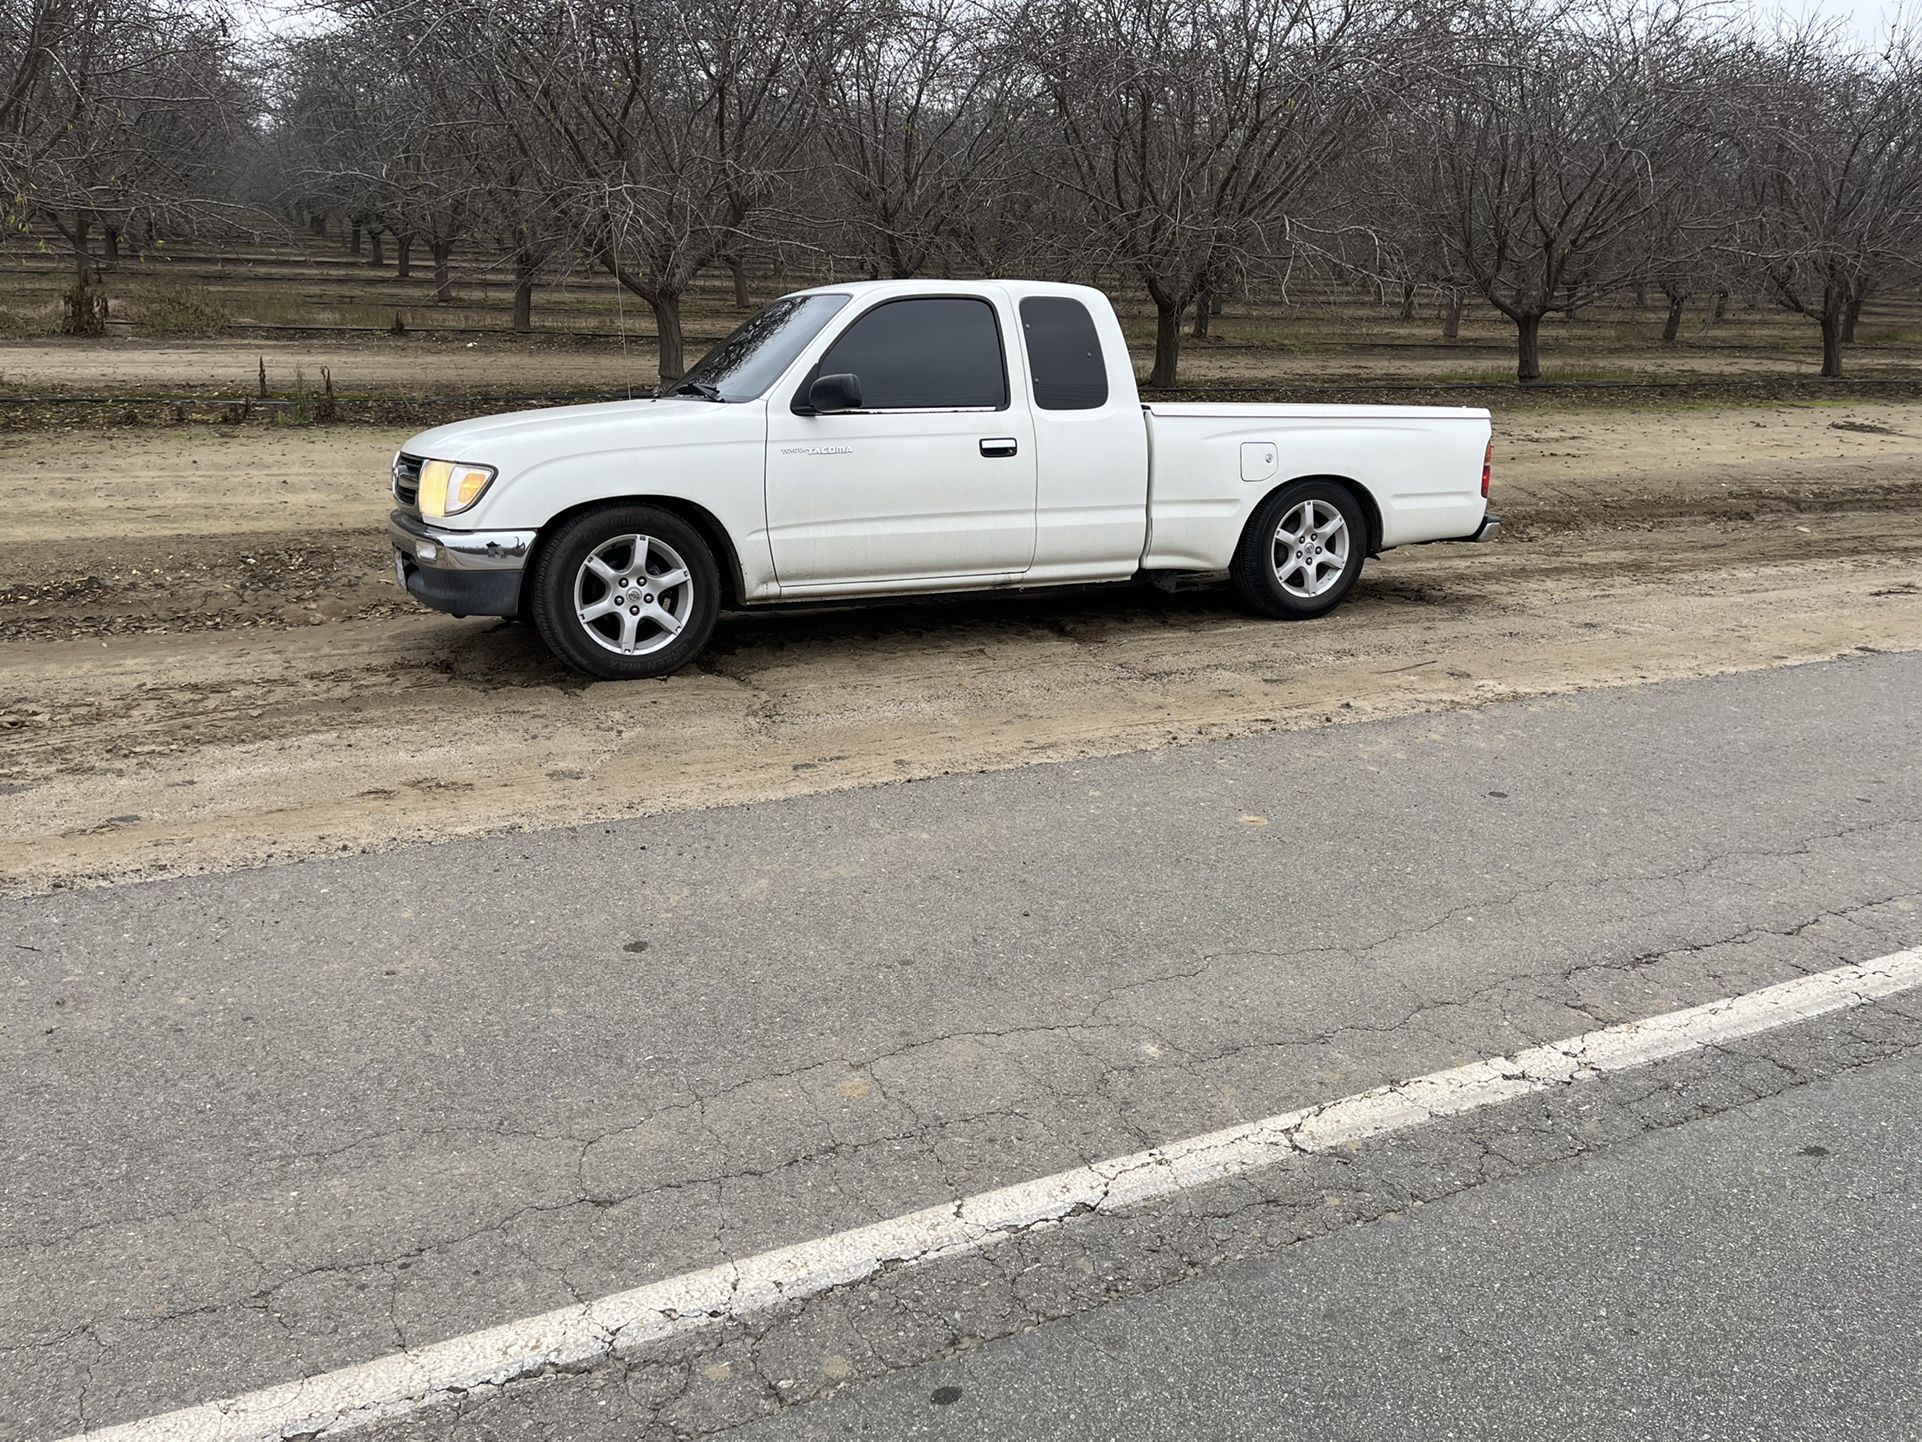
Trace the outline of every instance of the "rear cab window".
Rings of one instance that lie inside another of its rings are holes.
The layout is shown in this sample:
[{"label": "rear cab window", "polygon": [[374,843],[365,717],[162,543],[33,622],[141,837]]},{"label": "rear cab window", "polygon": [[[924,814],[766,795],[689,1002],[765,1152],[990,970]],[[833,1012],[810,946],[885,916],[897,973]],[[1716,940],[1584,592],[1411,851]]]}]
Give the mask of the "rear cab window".
[{"label": "rear cab window", "polygon": [[1009,404],[1009,385],[999,325],[993,306],[985,300],[967,297],[912,297],[883,303],[857,318],[832,344],[809,379],[837,373],[854,373],[861,385],[862,410],[1005,410]]},{"label": "rear cab window", "polygon": [[1019,310],[1037,409],[1062,411],[1099,409],[1107,403],[1109,392],[1107,369],[1092,315],[1080,301],[1068,297],[1034,296],[1021,300]]}]

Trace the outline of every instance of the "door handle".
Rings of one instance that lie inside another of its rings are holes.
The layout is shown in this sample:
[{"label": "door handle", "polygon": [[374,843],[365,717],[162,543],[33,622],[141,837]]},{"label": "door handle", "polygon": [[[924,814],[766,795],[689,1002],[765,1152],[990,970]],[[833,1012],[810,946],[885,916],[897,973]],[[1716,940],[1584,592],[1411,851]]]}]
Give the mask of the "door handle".
[{"label": "door handle", "polygon": [[982,457],[1001,458],[1016,456],[1018,449],[1017,438],[1007,437],[980,439],[979,448]]}]

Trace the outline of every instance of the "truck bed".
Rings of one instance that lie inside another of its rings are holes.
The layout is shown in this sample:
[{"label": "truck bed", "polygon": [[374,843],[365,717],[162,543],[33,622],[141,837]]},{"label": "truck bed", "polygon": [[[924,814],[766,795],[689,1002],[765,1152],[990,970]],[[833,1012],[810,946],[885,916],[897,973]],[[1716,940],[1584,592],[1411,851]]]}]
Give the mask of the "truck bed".
[{"label": "truck bed", "polygon": [[1371,520],[1373,549],[1465,537],[1477,531],[1486,510],[1481,471],[1491,434],[1490,412],[1480,408],[1304,404],[1181,403],[1143,403],[1150,448],[1149,536],[1144,568],[1223,570],[1247,516],[1276,481],[1311,476],[1337,477],[1362,493]]}]

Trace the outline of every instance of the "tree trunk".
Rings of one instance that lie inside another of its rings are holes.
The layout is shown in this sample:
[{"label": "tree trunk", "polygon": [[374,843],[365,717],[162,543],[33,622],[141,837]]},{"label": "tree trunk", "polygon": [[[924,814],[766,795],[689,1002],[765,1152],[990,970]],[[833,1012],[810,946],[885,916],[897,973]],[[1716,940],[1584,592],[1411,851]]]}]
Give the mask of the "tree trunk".
[{"label": "tree trunk", "polygon": [[369,246],[369,264],[375,268],[384,268],[384,230],[370,226],[367,230]]},{"label": "tree trunk", "polygon": [[105,250],[105,257],[107,264],[117,266],[120,260],[120,248],[121,232],[116,226],[104,226],[103,234]]},{"label": "tree trunk", "polygon": [[1516,317],[1518,336],[1518,381],[1525,384],[1539,381],[1541,377],[1539,334],[1542,317],[1539,313],[1527,313]]},{"label": "tree trunk", "polygon": [[323,212],[315,212],[309,216],[309,227],[312,235],[319,238],[324,238],[326,230],[326,218]]},{"label": "tree trunk", "polygon": [[350,222],[350,254],[357,256],[362,254],[363,250],[362,237],[362,228],[360,220],[356,218]]},{"label": "tree trunk", "polygon": [[1412,283],[1404,282],[1401,288],[1401,297],[1398,318],[1403,323],[1411,322],[1415,319],[1416,301],[1416,286]]},{"label": "tree trunk", "polygon": [[1826,378],[1839,379],[1843,374],[1843,316],[1831,304],[1820,318],[1823,349],[1821,375]]},{"label": "tree trunk", "polygon": [[435,289],[434,299],[436,304],[448,304],[454,300],[453,284],[449,266],[452,244],[451,240],[430,239],[430,253],[432,258]]},{"label": "tree trunk", "polygon": [[537,268],[532,256],[524,252],[516,255],[515,283],[512,306],[512,329],[517,333],[529,333],[532,328],[531,319],[532,299]]},{"label": "tree trunk", "polygon": [[1648,309],[1649,301],[1648,284],[1646,278],[1638,278],[1635,285],[1634,296],[1634,307],[1638,310]]},{"label": "tree trunk", "polygon": [[1725,318],[1730,297],[1729,291],[1725,288],[1718,288],[1714,293],[1711,317],[1711,322],[1720,322]]},{"label": "tree trunk", "polygon": [[395,241],[397,278],[403,280],[411,279],[411,252],[416,238],[412,233],[396,234]]},{"label": "tree trunk", "polygon": [[1853,344],[1856,340],[1856,332],[1861,312],[1867,298],[1868,290],[1866,284],[1852,287],[1847,303],[1842,324],[1841,340],[1846,344]]},{"label": "tree trunk", "polygon": [[1444,313],[1443,339],[1450,342],[1459,340],[1461,323],[1464,309],[1464,297],[1458,292],[1450,292],[1447,297]]},{"label": "tree trunk", "polygon": [[1687,298],[1687,294],[1670,294],[1667,314],[1662,334],[1662,340],[1666,343],[1673,343],[1677,340]]},{"label": "tree trunk", "polygon": [[91,259],[89,247],[89,240],[92,217],[82,212],[76,213],[70,239],[74,256],[76,281],[84,287],[91,281]]},{"label": "tree trunk", "polygon": [[677,382],[685,374],[684,353],[684,338],[681,313],[681,295],[679,291],[657,291],[647,297],[655,317],[659,344],[659,376],[663,382]]},{"label": "tree trunk", "polygon": [[1204,283],[1194,302],[1195,310],[1190,333],[1196,340],[1205,340],[1210,338],[1210,322],[1215,312],[1213,301],[1214,295],[1213,282],[1209,281]]},{"label": "tree trunk", "polygon": [[734,303],[737,308],[746,309],[751,304],[745,271],[741,258],[737,255],[727,255],[722,258],[731,278],[734,296]]},{"label": "tree trunk", "polygon": [[1181,321],[1185,305],[1178,303],[1164,292],[1153,292],[1156,308],[1156,339],[1153,365],[1147,384],[1150,388],[1167,389],[1176,387],[1181,347]]}]

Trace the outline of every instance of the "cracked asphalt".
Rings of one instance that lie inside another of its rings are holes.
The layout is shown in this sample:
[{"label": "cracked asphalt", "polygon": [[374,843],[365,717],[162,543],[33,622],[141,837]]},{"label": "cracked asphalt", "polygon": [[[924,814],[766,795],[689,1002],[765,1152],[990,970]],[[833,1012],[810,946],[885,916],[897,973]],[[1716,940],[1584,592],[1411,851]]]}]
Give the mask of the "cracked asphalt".
[{"label": "cracked asphalt", "polygon": [[1127,1305],[1093,1309],[784,1413],[742,1434],[759,1442],[1057,1439],[1063,1442],[1211,1437],[1699,1439],[1704,1442],[1813,1437],[1885,1442],[1921,1436],[1922,1178],[1904,1161],[1922,1147],[1922,1057],[1912,1053],[1558,1165],[1542,1166],[1292,1248],[1214,1268]]},{"label": "cracked asphalt", "polygon": [[[1090,1161],[1922,943],[1922,656],[1895,654],[602,825],[0,903],[1,1049],[16,1087],[0,1123],[0,1437],[53,1437],[319,1371]],[[1505,1187],[1579,1235],[1596,1190],[1576,1166],[1616,1168],[1766,1107],[1812,1107],[1852,1086],[1913,1095],[1922,1006],[1900,998],[1642,1077],[1337,1159],[1155,1217],[1101,1222],[816,1305],[634,1365],[478,1397],[395,1429],[394,1436],[697,1436],[830,1392],[775,1425],[908,1427],[889,1398],[928,1399],[928,1359],[975,1347],[1008,1406],[1039,1369],[1073,1367],[1074,1337],[1127,1322],[1194,1333],[1264,1278],[1347,1277],[1328,1249],[1401,1245],[1392,1274],[1425,1291],[1423,1251],[1383,1240],[1417,1201],[1471,1215]],[[1897,1178],[1909,1152],[1866,1129],[1858,1163]],[[1912,1194],[1907,1212],[1870,1214],[1872,1244],[1916,1243]],[[1125,1298],[1102,1320],[1056,1322]],[[1339,1358],[1332,1323],[1313,1355]],[[1691,1186],[1732,1186],[1711,1166]]]}]

